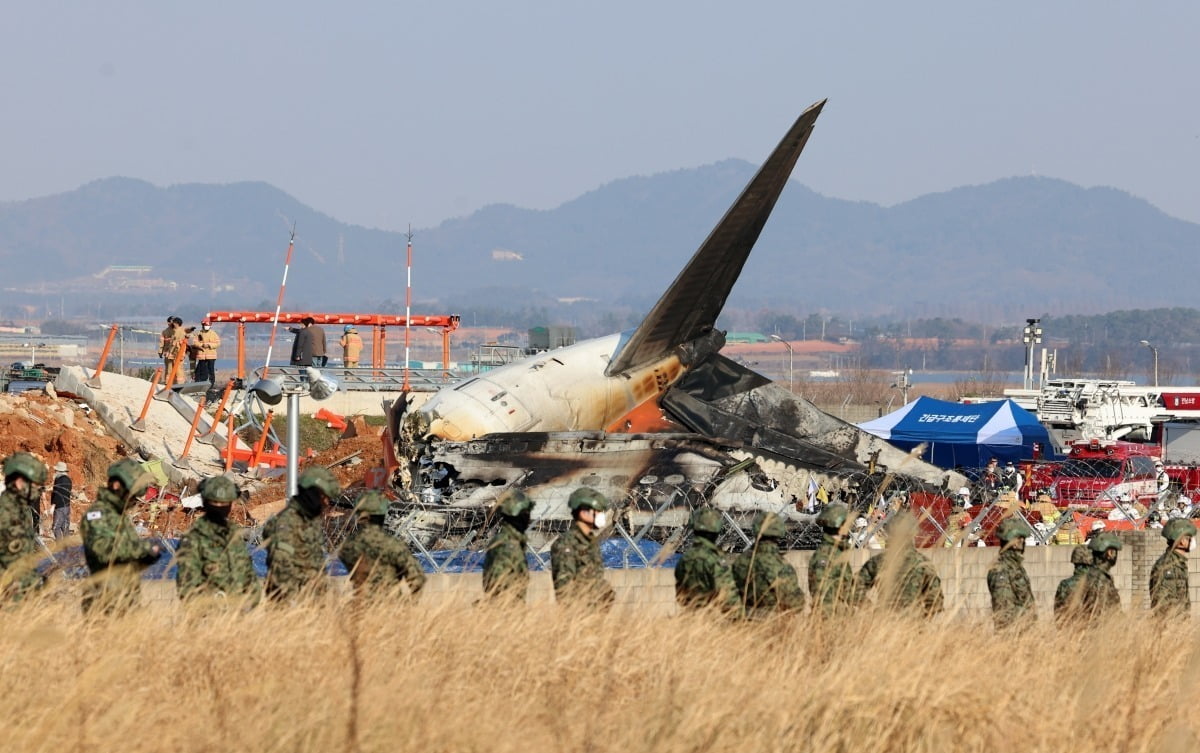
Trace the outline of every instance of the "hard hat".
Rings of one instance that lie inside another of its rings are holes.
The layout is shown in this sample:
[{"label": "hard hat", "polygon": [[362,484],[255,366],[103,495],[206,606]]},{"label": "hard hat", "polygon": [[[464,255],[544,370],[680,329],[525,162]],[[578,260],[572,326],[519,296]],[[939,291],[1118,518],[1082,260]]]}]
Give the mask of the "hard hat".
[{"label": "hard hat", "polygon": [[753,528],[753,533],[756,538],[783,538],[787,533],[785,525],[782,519],[774,513],[765,512],[757,514]]},{"label": "hard hat", "polygon": [[861,516],[856,518],[854,525],[855,529],[862,529],[868,527],[868,520],[864,517]]},{"label": "hard hat", "polygon": [[6,458],[3,464],[3,474],[5,478],[15,475],[23,477],[31,483],[40,485],[45,483],[47,473],[45,465],[33,455],[27,452],[16,452]]},{"label": "hard hat", "polygon": [[202,319],[201,324],[203,326],[211,326],[211,321],[207,318],[203,320]]},{"label": "hard hat", "polygon": [[498,512],[507,517],[515,518],[533,509],[534,503],[525,492],[519,489],[509,489],[499,497],[497,507]]},{"label": "hard hat", "polygon": [[572,492],[568,501],[568,507],[572,513],[582,509],[589,509],[598,511],[602,511],[608,509],[608,501],[601,493],[594,489],[587,487],[581,487]]},{"label": "hard hat", "polygon": [[64,473],[68,471],[68,467],[66,463],[62,461],[58,461],[54,468],[55,472]]},{"label": "hard hat", "polygon": [[962,496],[970,496],[970,491],[969,487],[963,486],[958,489],[957,495]]},{"label": "hard hat", "polygon": [[720,534],[723,528],[723,521],[719,512],[715,509],[708,507],[704,507],[695,509],[691,516],[691,525],[694,531]]},{"label": "hard hat", "polygon": [[1105,530],[1106,526],[1104,522],[1099,520],[1095,520],[1091,525],[1090,530],[1094,532],[1097,531],[1101,531]]},{"label": "hard hat", "polygon": [[849,515],[849,509],[845,504],[837,503],[826,505],[818,515],[815,521],[818,526],[825,529],[840,529],[844,524]]},{"label": "hard hat", "polygon": [[337,498],[341,492],[341,486],[334,474],[324,467],[318,466],[305,469],[300,475],[297,481],[297,485],[299,489],[315,488],[331,499]]},{"label": "hard hat", "polygon": [[125,458],[110,466],[107,473],[107,479],[120,481],[125,488],[128,498],[140,497],[154,481],[154,477],[143,469],[139,462],[130,458]]},{"label": "hard hat", "polygon": [[1111,549],[1121,550],[1122,546],[1120,539],[1113,533],[1107,531],[1097,535],[1091,539],[1088,545],[1089,549],[1094,553],[1101,553]]},{"label": "hard hat", "polygon": [[1182,518],[1178,518],[1172,520],[1165,525],[1162,530],[1162,534],[1169,542],[1173,542],[1177,541],[1184,536],[1195,536],[1197,532],[1197,527],[1190,519]]},{"label": "hard hat", "polygon": [[347,333],[352,331],[355,329],[354,325],[353,325],[348,324],[344,326],[343,331]]},{"label": "hard hat", "polygon": [[1008,518],[1001,522],[997,529],[997,538],[1003,543],[1007,543],[1015,539],[1023,539],[1031,535],[1032,531],[1025,522],[1017,518]]},{"label": "hard hat", "polygon": [[386,515],[390,506],[390,501],[386,495],[378,491],[369,491],[358,497],[354,508],[356,513],[371,516],[382,516]]},{"label": "hard hat", "polygon": [[222,504],[231,504],[240,495],[236,484],[226,476],[214,476],[205,479],[200,483],[199,490],[203,502]]}]

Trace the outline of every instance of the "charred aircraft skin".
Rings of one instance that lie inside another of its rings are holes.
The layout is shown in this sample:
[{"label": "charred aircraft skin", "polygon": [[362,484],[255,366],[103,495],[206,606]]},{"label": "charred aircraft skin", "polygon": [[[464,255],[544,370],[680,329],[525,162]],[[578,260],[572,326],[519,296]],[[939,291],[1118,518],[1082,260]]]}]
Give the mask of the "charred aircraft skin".
[{"label": "charred aircraft skin", "polygon": [[[725,335],[715,328],[716,320],[812,131],[824,104],[821,100],[803,113],[638,328],[630,332],[586,341],[514,362],[440,391],[414,412],[401,401],[392,417],[398,457],[409,462],[409,477],[419,480],[422,465],[439,468],[449,479],[424,507],[452,517],[452,511],[486,510],[503,489],[519,485],[536,501],[535,519],[567,520],[565,498],[580,485],[593,486],[629,509],[681,507],[683,515],[658,515],[659,525],[681,526],[695,494],[738,514],[767,508],[803,520],[790,501],[803,498],[812,479],[837,490],[846,473],[882,469],[907,476],[906,487],[943,488],[963,481],[827,414],[768,379],[719,355]],[[667,505],[656,501],[651,490],[665,478],[677,479]]]}]

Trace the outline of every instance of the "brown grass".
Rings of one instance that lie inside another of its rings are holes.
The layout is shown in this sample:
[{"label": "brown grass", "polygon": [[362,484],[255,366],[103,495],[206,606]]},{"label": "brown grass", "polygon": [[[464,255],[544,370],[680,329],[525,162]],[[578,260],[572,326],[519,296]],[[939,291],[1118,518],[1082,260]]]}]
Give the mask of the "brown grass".
[{"label": "brown grass", "polygon": [[1124,617],[1090,633],[1059,633],[1045,622],[1022,636],[994,636],[989,625],[950,614],[924,625],[868,612],[833,624],[802,618],[759,624],[729,624],[711,614],[655,618],[629,610],[597,615],[544,604],[511,609],[371,603],[354,614],[346,602],[301,608],[192,612],[157,604],[124,618],[84,620],[72,592],[3,613],[0,685],[6,703],[4,749],[10,751],[463,751],[974,751],[1180,751],[1197,749],[1197,722],[1187,716],[1200,698],[1200,644],[1194,627]]}]

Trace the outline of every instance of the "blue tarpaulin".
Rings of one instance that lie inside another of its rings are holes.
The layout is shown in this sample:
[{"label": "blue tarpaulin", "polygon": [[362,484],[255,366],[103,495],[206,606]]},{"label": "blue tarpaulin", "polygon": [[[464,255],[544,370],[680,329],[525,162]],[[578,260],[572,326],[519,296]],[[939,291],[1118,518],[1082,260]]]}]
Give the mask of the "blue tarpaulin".
[{"label": "blue tarpaulin", "polygon": [[1048,433],[1034,415],[1010,400],[963,404],[921,397],[889,415],[857,425],[863,430],[888,441],[899,448],[909,450],[920,444],[927,445],[920,458],[944,469],[980,467],[993,457],[1001,461],[1031,459],[1034,454],[1034,444],[1039,444],[1045,457],[1052,453]]}]

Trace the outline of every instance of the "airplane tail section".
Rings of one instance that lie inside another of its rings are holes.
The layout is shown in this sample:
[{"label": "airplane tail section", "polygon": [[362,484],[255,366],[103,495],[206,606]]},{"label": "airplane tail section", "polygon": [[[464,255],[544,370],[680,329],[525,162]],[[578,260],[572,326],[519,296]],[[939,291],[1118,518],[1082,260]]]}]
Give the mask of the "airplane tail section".
[{"label": "airplane tail section", "polygon": [[695,340],[711,332],[752,248],[756,242],[811,133],[826,100],[820,100],[802,113],[744,190],[651,311],[620,350],[614,355],[604,373],[612,376],[666,356],[678,346]]}]

